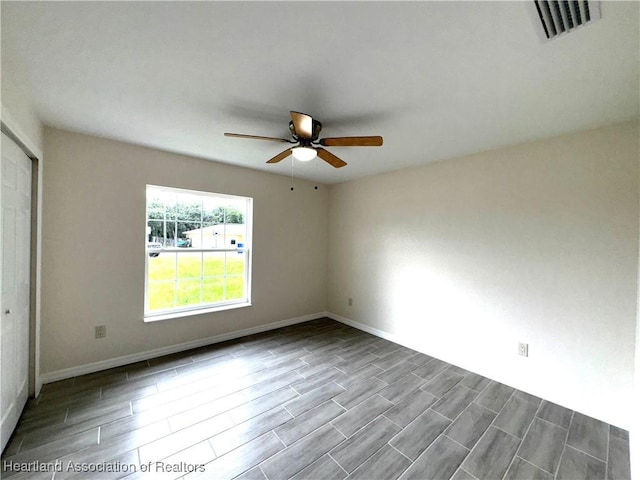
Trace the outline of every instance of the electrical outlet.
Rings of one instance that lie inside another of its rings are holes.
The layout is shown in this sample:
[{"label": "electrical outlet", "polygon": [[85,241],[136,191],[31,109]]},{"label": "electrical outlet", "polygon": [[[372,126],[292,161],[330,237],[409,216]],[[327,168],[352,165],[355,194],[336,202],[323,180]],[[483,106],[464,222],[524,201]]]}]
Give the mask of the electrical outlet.
[{"label": "electrical outlet", "polygon": [[353,306],[353,300],[350,296],[348,299],[348,306],[351,306],[349,307]]},{"label": "electrical outlet", "polygon": [[518,354],[522,356],[528,357],[528,344],[526,343],[519,342],[518,347]]},{"label": "electrical outlet", "polygon": [[102,325],[100,326],[96,326],[95,329],[95,338],[97,339],[101,338],[105,338],[107,334],[106,327],[106,325]]}]

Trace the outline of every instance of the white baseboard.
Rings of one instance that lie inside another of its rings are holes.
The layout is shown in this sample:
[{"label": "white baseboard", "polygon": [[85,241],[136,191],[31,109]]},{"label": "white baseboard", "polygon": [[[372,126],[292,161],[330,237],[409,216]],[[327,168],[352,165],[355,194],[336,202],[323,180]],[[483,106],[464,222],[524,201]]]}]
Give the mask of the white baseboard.
[{"label": "white baseboard", "polygon": [[339,322],[368,333],[419,352],[426,353],[422,351],[420,346],[416,345],[412,345],[410,341],[393,334],[375,328],[365,324],[360,323],[337,314],[330,312],[326,312],[326,317]]},{"label": "white baseboard", "polygon": [[91,363],[40,374],[40,380],[44,384],[125,365],[191,349],[213,344],[275,329],[321,318],[328,316],[326,312],[317,313],[284,320],[236,331],[196,340],[137,353]]},{"label": "white baseboard", "polygon": [[327,312],[326,316],[331,319],[350,326],[360,330],[371,334],[391,341],[396,342],[396,340],[393,335],[365,324],[360,323],[343,316],[331,312]]}]

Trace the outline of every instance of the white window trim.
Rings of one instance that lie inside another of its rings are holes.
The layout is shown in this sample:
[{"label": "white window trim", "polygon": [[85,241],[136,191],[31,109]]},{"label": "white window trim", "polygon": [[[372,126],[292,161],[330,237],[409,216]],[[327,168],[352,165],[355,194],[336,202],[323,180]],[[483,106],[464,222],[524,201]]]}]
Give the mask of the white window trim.
[{"label": "white window trim", "polygon": [[205,308],[199,307],[189,310],[174,311],[169,313],[148,315],[144,317],[144,322],[146,323],[167,320],[179,318],[196,316],[196,315],[212,313],[253,306],[250,302],[243,302],[241,303],[237,303],[221,305]]},{"label": "white window trim", "polygon": [[242,199],[246,200],[247,206],[245,214],[246,236],[243,249],[233,248],[163,248],[160,253],[175,253],[179,254],[192,253],[232,253],[241,250],[245,257],[244,285],[245,289],[245,296],[241,299],[222,302],[203,304],[179,308],[179,307],[168,309],[148,311],[148,270],[149,254],[158,251],[147,248],[147,242],[146,229],[148,220],[147,203],[145,194],[145,247],[144,296],[144,312],[143,319],[145,323],[193,316],[251,306],[251,288],[252,254],[250,246],[252,245],[253,213],[253,198],[236,195],[232,195],[153,185],[146,185],[145,192],[149,187],[174,193],[193,194],[218,198]]}]

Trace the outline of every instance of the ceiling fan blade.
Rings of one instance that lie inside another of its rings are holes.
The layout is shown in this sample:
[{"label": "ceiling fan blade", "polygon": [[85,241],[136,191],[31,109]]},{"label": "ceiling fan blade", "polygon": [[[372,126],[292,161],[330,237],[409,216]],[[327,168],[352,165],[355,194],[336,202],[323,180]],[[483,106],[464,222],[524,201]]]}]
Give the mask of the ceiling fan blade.
[{"label": "ceiling fan blade", "polygon": [[319,143],[324,146],[382,146],[383,142],[383,138],[380,136],[361,136],[357,137],[343,137],[325,138],[320,140]]},{"label": "ceiling fan blade", "polygon": [[267,163],[277,163],[284,159],[290,155],[293,147],[291,147],[280,153],[275,156],[266,162]]},{"label": "ceiling fan blade", "polygon": [[319,157],[331,165],[336,168],[340,168],[345,166],[348,164],[342,160],[338,157],[326,150],[322,148],[316,148],[317,154]]},{"label": "ceiling fan blade", "polygon": [[303,113],[290,111],[292,122],[293,122],[296,134],[299,138],[306,139],[312,139],[313,135],[313,118],[310,116]]},{"label": "ceiling fan blade", "polygon": [[224,133],[224,135],[228,137],[241,138],[272,141],[279,142],[292,143],[296,143],[289,140],[280,138],[270,137],[251,135],[231,133]]}]

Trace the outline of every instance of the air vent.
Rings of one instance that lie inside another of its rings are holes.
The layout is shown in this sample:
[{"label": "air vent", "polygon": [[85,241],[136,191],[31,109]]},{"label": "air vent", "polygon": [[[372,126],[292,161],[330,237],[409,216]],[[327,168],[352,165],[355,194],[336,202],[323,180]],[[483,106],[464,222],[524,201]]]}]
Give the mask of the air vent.
[{"label": "air vent", "polygon": [[535,9],[537,13],[537,19],[541,25],[540,36],[544,39],[552,39],[581,27],[601,18],[600,1],[574,0],[534,0]]}]

